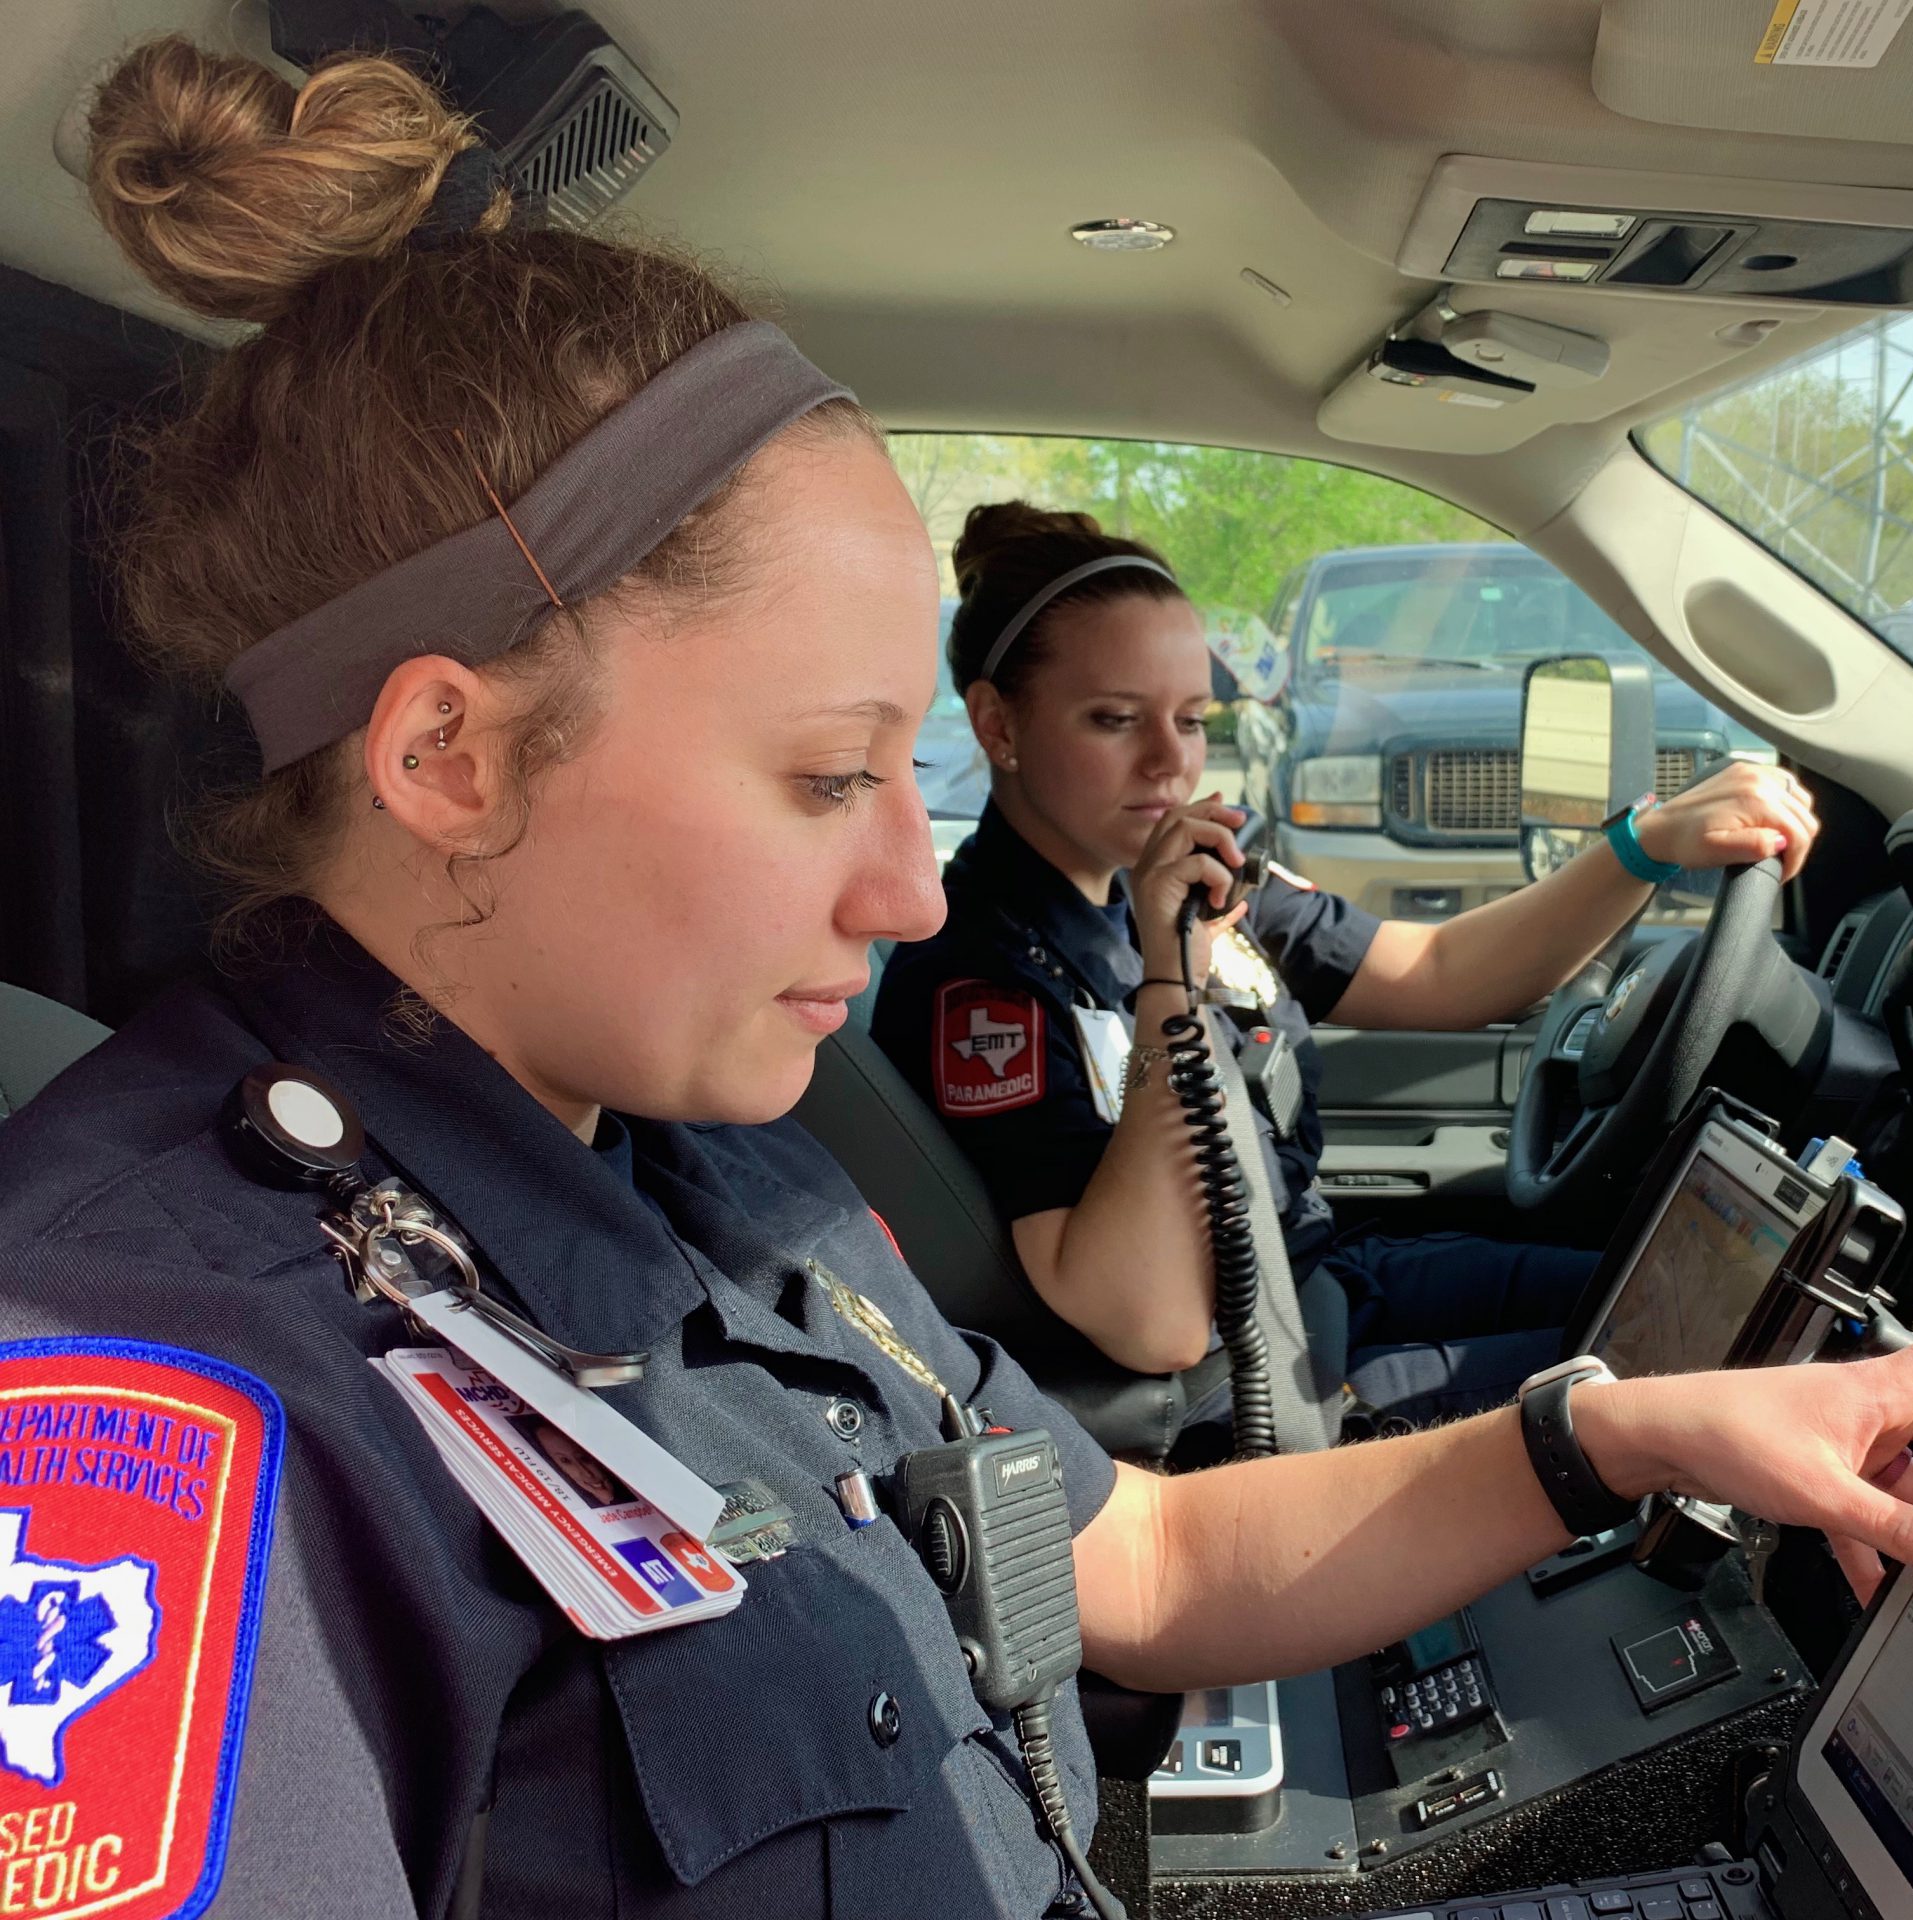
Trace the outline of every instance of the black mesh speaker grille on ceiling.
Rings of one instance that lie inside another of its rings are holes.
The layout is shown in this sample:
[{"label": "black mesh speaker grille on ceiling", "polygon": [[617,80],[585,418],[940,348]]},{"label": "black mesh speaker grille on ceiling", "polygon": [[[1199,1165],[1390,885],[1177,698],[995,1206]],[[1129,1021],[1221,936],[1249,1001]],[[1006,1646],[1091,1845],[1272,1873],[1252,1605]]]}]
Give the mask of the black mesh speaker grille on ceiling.
[{"label": "black mesh speaker grille on ceiling", "polygon": [[527,190],[541,200],[551,221],[569,227],[584,226],[625,193],[668,143],[669,136],[607,69],[599,68],[586,76],[582,86],[558,117],[529,137],[521,154],[508,154]]}]

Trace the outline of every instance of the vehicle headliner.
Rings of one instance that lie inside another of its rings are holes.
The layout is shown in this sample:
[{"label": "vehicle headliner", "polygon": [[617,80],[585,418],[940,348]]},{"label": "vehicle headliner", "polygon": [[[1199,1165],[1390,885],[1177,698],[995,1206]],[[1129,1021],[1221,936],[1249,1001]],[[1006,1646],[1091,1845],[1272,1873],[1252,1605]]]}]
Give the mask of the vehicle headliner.
[{"label": "vehicle headliner", "polygon": [[[1324,438],[1317,409],[1387,328],[1424,306],[1438,283],[1404,277],[1392,263],[1433,168],[1445,153],[1776,181],[1913,188],[1913,144],[1844,140],[1836,107],[1809,138],[1713,131],[1623,116],[1595,95],[1600,0],[1072,0],[975,0],[961,10],[855,0],[593,0],[592,6],[680,110],[679,137],[626,204],[641,225],[689,241],[774,295],[794,333],[894,425],[1122,435],[1278,449],[1359,464],[1427,484],[1520,534],[1552,518],[1637,420],[1796,353],[1859,315],[1560,287],[1475,290],[1463,301],[1553,317],[1609,338],[1614,362],[1605,380],[1553,408],[1562,421],[1504,453],[1403,452]],[[106,58],[141,34],[179,28],[211,44],[263,46],[260,0],[80,0],[11,11],[11,56],[0,75],[0,143],[12,189],[0,204],[0,258],[113,303],[175,319],[118,259],[49,149],[53,124]],[[1697,0],[1647,16],[1669,59],[1724,58],[1747,33],[1747,8]],[[1068,240],[1071,223],[1116,214],[1167,221],[1179,237],[1161,254],[1095,255]],[[1716,337],[1723,325],[1763,312],[1784,322],[1762,346],[1735,350]],[[1241,278],[1247,267],[1293,295],[1286,309]],[[1913,75],[1913,32],[1887,58]],[[543,11],[533,0],[497,0],[503,13]],[[1637,52],[1644,10],[1623,6]]]}]

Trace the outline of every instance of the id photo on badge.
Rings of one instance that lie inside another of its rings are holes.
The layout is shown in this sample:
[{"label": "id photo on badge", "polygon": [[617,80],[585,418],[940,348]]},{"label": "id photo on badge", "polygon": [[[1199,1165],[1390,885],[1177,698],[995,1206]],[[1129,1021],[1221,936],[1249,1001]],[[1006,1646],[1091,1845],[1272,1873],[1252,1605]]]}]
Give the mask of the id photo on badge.
[{"label": "id photo on badge", "polygon": [[561,1475],[587,1504],[597,1509],[629,1504],[638,1497],[614,1477],[608,1469],[570,1436],[540,1415],[530,1413],[510,1417],[507,1422],[548,1465]]}]

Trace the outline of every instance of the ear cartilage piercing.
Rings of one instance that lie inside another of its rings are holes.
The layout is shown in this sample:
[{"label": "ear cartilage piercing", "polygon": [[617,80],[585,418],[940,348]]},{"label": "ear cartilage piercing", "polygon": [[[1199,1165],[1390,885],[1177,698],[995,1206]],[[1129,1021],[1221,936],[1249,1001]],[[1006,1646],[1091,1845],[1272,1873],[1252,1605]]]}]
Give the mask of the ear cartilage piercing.
[{"label": "ear cartilage piercing", "polygon": [[417,755],[408,753],[403,758],[403,765],[408,770],[416,770],[422,763]]},{"label": "ear cartilage piercing", "polygon": [[448,716],[453,712],[452,702],[441,700],[438,704],[437,710],[441,716]]},{"label": "ear cartilage piercing", "polygon": [[445,750],[448,744],[444,727],[440,726],[436,733],[435,748],[441,751]]}]

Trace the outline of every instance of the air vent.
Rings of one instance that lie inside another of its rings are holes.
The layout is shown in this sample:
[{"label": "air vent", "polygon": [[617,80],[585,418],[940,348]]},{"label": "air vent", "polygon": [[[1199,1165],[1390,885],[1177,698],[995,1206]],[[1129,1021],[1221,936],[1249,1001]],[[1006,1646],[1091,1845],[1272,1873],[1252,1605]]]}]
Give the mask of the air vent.
[{"label": "air vent", "polygon": [[512,160],[528,192],[543,202],[547,217],[553,224],[575,228],[586,226],[629,189],[669,142],[669,131],[602,68],[588,77],[579,95]]},{"label": "air vent", "polygon": [[1840,922],[1821,961],[1818,971],[1821,977],[1830,984],[1836,981],[1843,965],[1864,924],[1864,915],[1849,915]]}]

